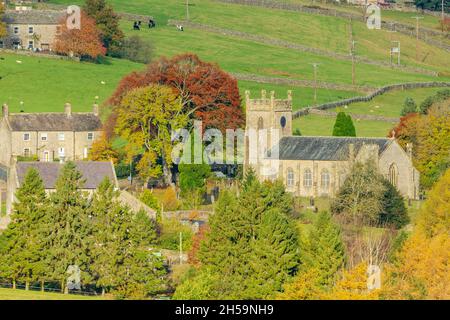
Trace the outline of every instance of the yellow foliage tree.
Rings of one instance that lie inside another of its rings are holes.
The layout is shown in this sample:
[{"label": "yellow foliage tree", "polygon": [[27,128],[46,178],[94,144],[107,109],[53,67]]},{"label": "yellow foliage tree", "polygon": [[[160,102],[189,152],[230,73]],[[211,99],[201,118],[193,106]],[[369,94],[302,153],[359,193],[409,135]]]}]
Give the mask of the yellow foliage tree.
[{"label": "yellow foliage tree", "polygon": [[328,293],[322,295],[322,299],[333,300],[378,300],[380,291],[381,290],[377,289],[370,291],[368,288],[368,277],[367,272],[368,264],[365,262],[361,262],[352,269],[344,271],[341,279],[337,281],[337,282],[333,289]]},{"label": "yellow foliage tree", "polygon": [[320,284],[320,273],[316,268],[311,268],[299,274],[293,281],[288,283],[284,285],[284,292],[277,295],[276,300],[315,300],[320,299],[323,293],[322,291],[322,287]]},{"label": "yellow foliage tree", "polygon": [[89,153],[88,159],[94,161],[107,161],[112,160],[115,165],[118,161],[118,153],[114,150],[113,150],[111,142],[108,139],[104,133],[99,138],[95,140]]},{"label": "yellow foliage tree", "polygon": [[432,237],[438,234],[450,232],[450,169],[448,169],[429,193],[423,209],[417,219],[417,228],[424,232],[428,237]]},{"label": "yellow foliage tree", "polygon": [[5,37],[7,34],[6,26],[4,22],[2,22],[2,18],[4,13],[4,7],[2,3],[0,3],[0,38]]},{"label": "yellow foliage tree", "polygon": [[386,285],[383,291],[384,297],[394,299],[450,299],[450,239],[449,235],[450,229],[450,169],[448,169],[431,191],[417,220],[415,229],[409,239],[406,240],[403,246],[396,256],[394,264],[389,267]]}]

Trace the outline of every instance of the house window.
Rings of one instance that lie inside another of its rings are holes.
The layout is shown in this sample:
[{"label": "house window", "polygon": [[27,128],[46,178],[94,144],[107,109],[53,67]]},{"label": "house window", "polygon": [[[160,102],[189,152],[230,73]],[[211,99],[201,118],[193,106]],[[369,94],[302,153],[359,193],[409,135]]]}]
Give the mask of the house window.
[{"label": "house window", "polygon": [[58,156],[62,161],[65,157],[65,148],[61,147],[58,149]]},{"label": "house window", "polygon": [[30,141],[30,133],[24,133],[23,136],[23,140],[26,141]]},{"label": "house window", "polygon": [[398,171],[397,167],[394,163],[390,166],[389,171],[389,180],[392,185],[396,187],[397,187],[398,179]]},{"label": "house window", "polygon": [[29,148],[24,148],[23,152],[23,156],[28,158],[29,156],[30,158],[31,153]]},{"label": "house window", "polygon": [[29,40],[28,43],[28,49],[33,49],[34,47],[34,41],[33,40]]},{"label": "house window", "polygon": [[41,140],[43,141],[47,141],[48,138],[48,134],[46,133],[41,133]]},{"label": "house window", "polygon": [[3,48],[4,46],[4,45],[3,41],[0,41],[0,48]]},{"label": "house window", "polygon": [[28,26],[28,32],[29,34],[33,34],[34,32],[34,27],[30,26],[29,28]]},{"label": "house window", "polygon": [[58,133],[58,140],[60,141],[64,141],[65,139],[65,133]]},{"label": "house window", "polygon": [[321,187],[324,189],[328,189],[330,185],[330,175],[328,171],[327,170],[323,170],[321,174]]},{"label": "house window", "polygon": [[94,133],[93,132],[89,132],[87,135],[87,139],[90,141],[92,141],[94,138]]},{"label": "house window", "polygon": [[304,187],[308,188],[312,187],[312,173],[310,169],[306,169],[304,173],[303,182]]},{"label": "house window", "polygon": [[14,34],[18,34],[19,32],[19,27],[14,27],[13,30]]},{"label": "house window", "polygon": [[290,167],[287,172],[287,186],[290,187],[294,186],[295,182],[294,172]]}]

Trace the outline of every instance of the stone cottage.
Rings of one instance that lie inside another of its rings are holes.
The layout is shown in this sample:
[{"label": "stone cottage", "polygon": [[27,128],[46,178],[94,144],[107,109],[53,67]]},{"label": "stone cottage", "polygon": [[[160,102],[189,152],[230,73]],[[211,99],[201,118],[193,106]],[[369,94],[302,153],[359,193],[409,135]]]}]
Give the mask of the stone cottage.
[{"label": "stone cottage", "polygon": [[86,159],[93,142],[100,135],[102,124],[98,112],[98,105],[93,105],[93,111],[89,113],[74,113],[70,104],[67,102],[62,113],[10,113],[8,105],[4,104],[2,108],[2,116],[0,120],[0,164],[9,167],[13,156],[23,160],[32,159],[44,162],[76,160],[81,160]]},{"label": "stone cottage", "polygon": [[60,31],[60,25],[66,15],[66,11],[44,10],[36,10],[29,8],[18,8],[15,10],[7,10],[4,15],[3,19],[7,26],[7,37],[0,39],[0,48],[17,49],[24,49],[46,51],[52,51],[54,48],[56,37]]},{"label": "stone cottage", "polygon": [[276,99],[273,91],[268,99],[264,90],[260,99],[250,99],[250,94],[246,91],[246,131],[264,132],[265,139],[254,140],[256,147],[247,134],[244,169],[253,167],[261,179],[281,179],[289,192],[304,197],[334,196],[342,185],[354,161],[374,161],[380,173],[384,175],[407,199],[419,199],[419,173],[414,167],[412,161],[412,145],[408,145],[406,152],[394,139],[385,138],[327,137],[292,136],[292,97],[290,91],[286,100]]}]

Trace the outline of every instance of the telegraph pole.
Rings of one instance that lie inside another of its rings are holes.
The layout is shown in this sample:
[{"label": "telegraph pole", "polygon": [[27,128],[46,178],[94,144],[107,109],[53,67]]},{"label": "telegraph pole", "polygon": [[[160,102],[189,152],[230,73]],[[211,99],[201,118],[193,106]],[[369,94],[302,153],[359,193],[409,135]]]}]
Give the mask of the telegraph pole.
[{"label": "telegraph pole", "polygon": [[416,19],[416,59],[417,61],[419,60],[418,56],[419,58],[419,19],[423,19],[423,17],[416,16],[411,18]]},{"label": "telegraph pole", "polygon": [[352,58],[352,85],[355,85],[356,80],[355,79],[355,47],[356,41],[352,40],[351,56]]},{"label": "telegraph pole", "polygon": [[312,63],[312,65],[314,69],[314,105],[318,104],[317,103],[317,67],[321,64],[317,63]]},{"label": "telegraph pole", "polygon": [[186,0],[186,20],[188,21],[190,20],[189,13],[189,0]]}]

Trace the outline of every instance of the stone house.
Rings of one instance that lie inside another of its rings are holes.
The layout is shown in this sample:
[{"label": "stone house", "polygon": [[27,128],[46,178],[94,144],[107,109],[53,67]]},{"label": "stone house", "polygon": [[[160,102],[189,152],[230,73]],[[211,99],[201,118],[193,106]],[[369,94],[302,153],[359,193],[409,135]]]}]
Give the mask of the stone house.
[{"label": "stone house", "polygon": [[93,105],[93,112],[87,113],[72,113],[71,105],[68,102],[65,106],[65,112],[57,113],[9,113],[9,107],[5,104],[2,108],[2,116],[0,120],[0,164],[10,168],[12,159],[15,157],[27,159],[33,159],[44,162],[61,161],[69,160],[73,161],[86,159],[93,142],[100,135],[102,124],[98,112],[98,105]]},{"label": "stone house", "polygon": [[[11,212],[12,205],[15,200],[15,194],[17,190],[22,184],[27,173],[30,168],[36,169],[39,173],[44,185],[45,189],[48,194],[55,191],[55,185],[59,175],[60,171],[64,164],[57,162],[18,162],[12,164],[9,177],[6,200],[7,215]],[[85,180],[84,186],[80,190],[91,195],[97,188],[102,181],[107,178],[115,185],[117,190],[119,189],[118,183],[113,163],[111,162],[76,161],[75,164],[78,170],[82,175]]]},{"label": "stone house", "polygon": [[[292,135],[292,97],[290,91],[286,100],[275,99],[274,92],[268,99],[264,90],[260,99],[250,99],[249,92],[246,92],[246,130],[247,134],[245,152],[244,169],[253,167],[260,179],[281,179],[290,193],[304,197],[334,196],[342,185],[354,161],[374,161],[380,173],[386,177],[407,199],[419,199],[419,173],[414,167],[412,161],[412,145],[408,145],[406,152],[394,139],[384,138],[329,137],[309,137]],[[266,138],[252,141],[248,133],[251,131],[263,132],[261,136]]]},{"label": "stone house", "polygon": [[53,51],[57,35],[60,31],[60,25],[63,19],[66,15],[66,11],[45,10],[23,9],[16,10],[7,10],[4,15],[3,19],[7,26],[7,36],[0,40],[0,48],[17,49],[24,49],[46,51]]}]

